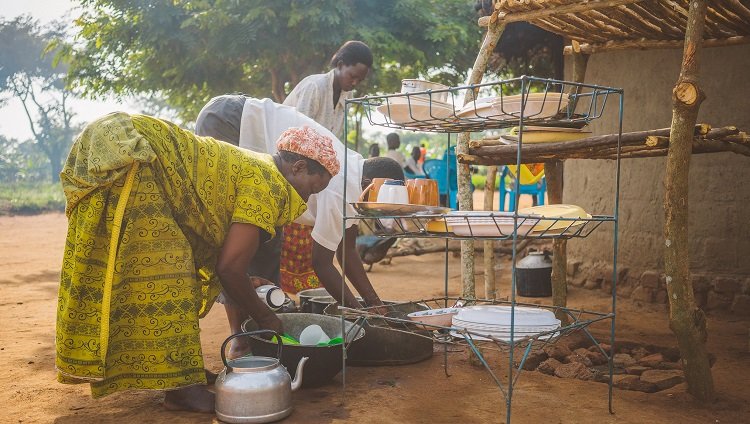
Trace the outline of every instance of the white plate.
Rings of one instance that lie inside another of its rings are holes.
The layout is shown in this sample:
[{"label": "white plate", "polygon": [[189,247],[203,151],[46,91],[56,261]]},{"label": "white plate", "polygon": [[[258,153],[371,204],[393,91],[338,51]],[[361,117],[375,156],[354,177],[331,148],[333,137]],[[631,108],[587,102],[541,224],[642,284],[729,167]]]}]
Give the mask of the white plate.
[{"label": "white plate", "polygon": [[430,102],[420,97],[396,97],[388,99],[388,103],[377,107],[376,111],[389,118],[393,123],[400,124],[418,123],[428,121],[425,123],[438,123],[452,116],[454,111],[452,105],[445,103],[434,101]]},{"label": "white plate", "polygon": [[[454,234],[462,236],[479,236],[492,237],[512,235],[514,229],[513,212],[483,211],[456,211],[448,214],[445,219]],[[535,225],[540,221],[536,218],[518,218],[517,234],[521,235],[525,235],[530,232]]]},{"label": "white plate", "polygon": [[[493,334],[486,334],[495,337],[506,342],[510,342],[511,339],[509,334],[507,335],[500,336]],[[557,333],[553,333],[538,337],[539,340],[547,340],[554,337],[558,336],[559,332]],[[470,335],[473,340],[484,341],[488,341],[493,340],[484,336]],[[464,336],[460,333],[456,331],[451,331],[450,335],[456,338],[464,339]],[[516,341],[527,337],[529,336],[519,336],[515,333],[513,340]]]},{"label": "white plate", "polygon": [[[455,115],[462,118],[483,118],[501,120],[514,120],[519,119],[522,107],[523,95],[515,95],[511,96],[500,96],[481,98],[464,105]],[[551,92],[547,93],[531,93],[527,95],[524,111],[524,119],[543,119],[553,117],[568,106],[569,99],[567,94]]]},{"label": "white plate", "polygon": [[[453,318],[468,322],[483,325],[510,325],[511,313],[511,306],[499,305],[479,305],[464,308]],[[558,324],[559,322],[552,311],[546,309],[530,307],[516,306],[514,309],[514,324],[518,326],[537,326],[544,327]]]},{"label": "white plate", "polygon": [[546,231],[564,229],[584,224],[587,221],[555,220],[555,218],[562,218],[577,219],[581,218],[590,219],[593,217],[579,206],[568,204],[551,204],[549,205],[543,205],[521,209],[519,210],[519,214],[530,214],[539,215],[545,218],[552,218],[545,220],[540,220],[532,231]]}]

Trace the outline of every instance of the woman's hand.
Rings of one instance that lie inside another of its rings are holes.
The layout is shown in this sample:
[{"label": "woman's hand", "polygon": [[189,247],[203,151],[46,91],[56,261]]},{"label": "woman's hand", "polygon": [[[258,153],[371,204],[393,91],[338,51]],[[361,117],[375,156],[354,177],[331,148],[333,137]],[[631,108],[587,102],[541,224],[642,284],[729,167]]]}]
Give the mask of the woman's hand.
[{"label": "woman's hand", "polygon": [[261,328],[274,330],[281,334],[283,333],[283,327],[281,322],[275,314],[259,297],[255,292],[255,288],[264,284],[265,280],[246,276],[246,271],[256,253],[260,240],[260,229],[252,224],[233,223],[230,227],[218,258],[216,269],[222,285],[231,302],[241,310],[243,315],[252,317]]}]

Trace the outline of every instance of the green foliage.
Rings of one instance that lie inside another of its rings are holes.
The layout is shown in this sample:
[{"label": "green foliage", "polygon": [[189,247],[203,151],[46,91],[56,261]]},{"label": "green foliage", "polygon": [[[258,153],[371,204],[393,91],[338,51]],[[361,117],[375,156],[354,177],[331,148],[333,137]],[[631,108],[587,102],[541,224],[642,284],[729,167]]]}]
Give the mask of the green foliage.
[{"label": "green foliage", "polygon": [[49,161],[34,144],[34,142],[30,140],[22,142],[0,136],[0,180],[4,184],[25,181],[41,181],[48,178],[49,168]]},{"label": "green foliage", "polygon": [[34,138],[31,145],[35,149],[9,150],[3,160],[3,167],[11,158],[10,153],[24,152],[26,157],[13,157],[12,162],[17,164],[21,161],[39,163],[38,158],[33,157],[35,153],[42,153],[47,159],[48,175],[52,181],[57,181],[66,154],[78,129],[72,125],[73,114],[68,108],[66,103],[72,93],[65,89],[64,79],[68,71],[63,62],[54,61],[55,47],[49,47],[50,40],[60,38],[60,31],[53,27],[44,31],[29,17],[20,17],[10,21],[0,21],[0,63],[0,103],[11,96],[21,100]]},{"label": "green foliage", "polygon": [[61,187],[59,183],[37,183],[22,182],[24,183],[0,184],[0,215],[17,214],[33,214],[50,211],[64,211],[65,205],[65,198]]},{"label": "green foliage", "polygon": [[80,29],[75,44],[66,46],[62,54],[73,59],[68,81],[92,97],[112,93],[119,95],[142,94],[161,96],[186,119],[192,120],[208,99],[216,95],[239,91],[258,97],[271,97],[279,102],[305,76],[326,71],[331,55],[345,40],[358,39],[368,43],[375,56],[374,72],[361,90],[366,93],[396,91],[403,77],[425,76],[452,84],[462,81],[466,71],[473,62],[481,33],[476,23],[471,0],[440,1],[436,0],[244,0],[80,0],[85,11],[76,23]]}]

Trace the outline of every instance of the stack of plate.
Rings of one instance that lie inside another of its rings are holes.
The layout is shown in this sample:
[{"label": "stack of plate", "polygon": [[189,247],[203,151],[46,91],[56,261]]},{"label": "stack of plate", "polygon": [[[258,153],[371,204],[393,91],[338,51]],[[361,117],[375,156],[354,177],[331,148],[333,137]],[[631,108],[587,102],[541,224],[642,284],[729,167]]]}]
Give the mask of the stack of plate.
[{"label": "stack of plate", "polygon": [[470,102],[455,114],[462,118],[485,118],[501,120],[513,120],[518,119],[523,108],[525,119],[543,119],[555,116],[568,105],[569,99],[567,94],[551,92],[545,93],[527,93],[525,100],[523,95],[489,97]]},{"label": "stack of plate", "polygon": [[[576,231],[571,228],[576,227],[586,223],[592,216],[579,206],[568,204],[551,204],[525,208],[519,210],[519,214],[539,215],[548,219],[538,220],[532,231],[537,232],[546,231],[548,234],[557,231]],[[565,218],[560,221],[559,218]]]},{"label": "stack of plate", "polygon": [[[511,341],[511,316],[512,310],[511,306],[499,305],[479,305],[463,308],[452,318],[452,327],[469,331],[483,335],[490,336],[506,341]],[[532,337],[540,333],[553,331],[559,328],[561,323],[555,316],[552,311],[540,308],[517,306],[514,309],[513,339],[517,340],[528,337]],[[544,340],[550,338],[558,333],[550,333],[538,338]],[[474,340],[491,340],[486,337],[471,335]],[[464,337],[457,331],[452,331],[451,335],[455,337]]]},{"label": "stack of plate", "polygon": [[[494,237],[507,236],[512,234],[514,229],[514,223],[513,212],[483,211],[452,211],[446,215],[445,221],[448,225],[450,231],[459,236],[475,236]],[[540,220],[536,218],[518,218],[517,234],[521,236],[526,235]],[[445,227],[437,224],[436,232],[441,232],[439,227]],[[437,222],[442,223],[443,219],[436,219]],[[430,231],[432,227],[428,226],[427,230]]]},{"label": "stack of plate", "polygon": [[415,124],[427,121],[427,122],[438,123],[443,120],[452,116],[454,112],[452,104],[437,101],[428,99],[419,95],[411,95],[413,96],[396,97],[392,97],[384,104],[375,108],[378,112],[387,117],[395,124]]}]

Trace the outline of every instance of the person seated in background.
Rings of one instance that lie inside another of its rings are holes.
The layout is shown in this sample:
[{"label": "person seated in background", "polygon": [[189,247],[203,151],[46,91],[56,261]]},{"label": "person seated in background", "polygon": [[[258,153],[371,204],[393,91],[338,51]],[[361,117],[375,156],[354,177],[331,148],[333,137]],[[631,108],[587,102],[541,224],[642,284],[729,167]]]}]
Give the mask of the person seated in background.
[{"label": "person seated in background", "polygon": [[392,159],[396,161],[402,169],[406,164],[406,160],[404,156],[401,152],[397,150],[400,146],[400,136],[396,133],[390,133],[386,136],[387,146],[388,150],[384,156]]},{"label": "person seated in background", "polygon": [[[364,189],[376,178],[404,179],[402,168],[392,159],[381,157],[365,159],[358,153],[348,149],[327,130],[310,118],[291,107],[275,103],[269,99],[257,99],[241,95],[224,95],[212,99],[201,111],[196,122],[196,130],[198,134],[218,137],[227,142],[256,152],[273,153],[276,149],[273,140],[288,127],[309,127],[334,140],[333,146],[341,166],[341,172],[333,178],[326,189],[310,198],[307,203],[309,209],[295,222],[312,227],[310,238],[284,243],[280,254],[275,255],[275,266],[280,268],[280,286],[286,292],[295,293],[305,288],[318,287],[321,283],[338,302],[346,306],[356,308],[362,307],[347,285],[342,286],[342,276],[333,264],[334,256],[345,257],[345,275],[368,306],[383,306],[382,302],[369,281],[360,257],[356,250],[357,220],[347,220],[347,229],[343,230],[344,185],[346,186],[347,216],[357,215],[350,203],[356,202]],[[248,317],[230,303],[225,305],[232,333],[240,332],[242,322]],[[240,342],[233,344],[231,354],[241,354],[245,348]],[[344,158],[347,154],[347,168],[344,170]],[[386,312],[377,308],[377,312]]]},{"label": "person seated in background", "polygon": [[369,146],[369,158],[379,157],[380,155],[380,148],[378,144],[374,143]]},{"label": "person seated in background", "polygon": [[297,111],[311,118],[330,131],[339,139],[344,138],[345,101],[353,97],[353,91],[356,86],[365,79],[373,63],[373,58],[370,48],[364,43],[360,41],[346,41],[333,56],[330,62],[331,71],[325,74],[315,74],[306,77],[296,85],[283,102],[284,105],[296,107]]},{"label": "person seated in background", "polygon": [[422,165],[419,161],[419,159],[421,156],[421,150],[419,146],[412,147],[411,155],[406,159],[406,164],[404,168],[404,171],[412,175],[419,177],[425,176],[425,174]]}]

